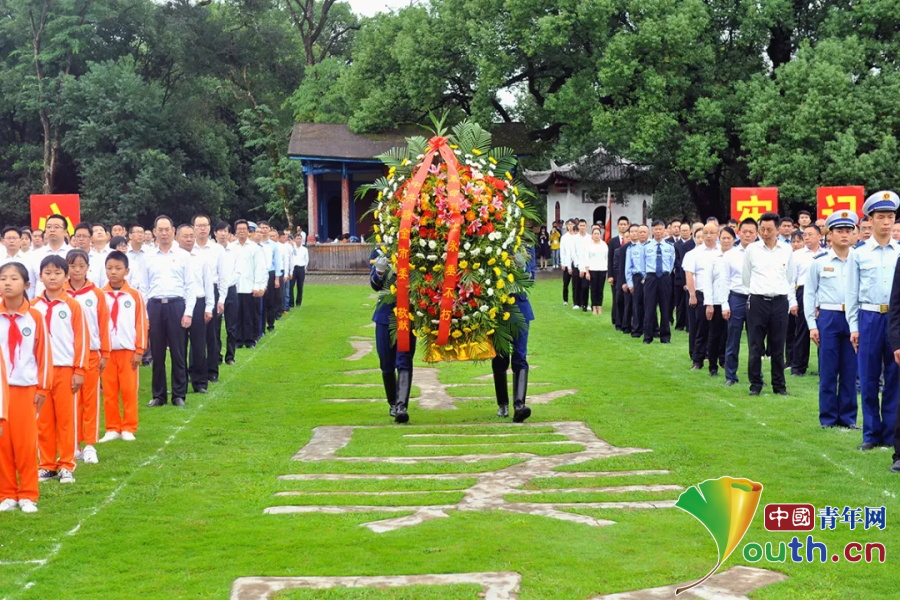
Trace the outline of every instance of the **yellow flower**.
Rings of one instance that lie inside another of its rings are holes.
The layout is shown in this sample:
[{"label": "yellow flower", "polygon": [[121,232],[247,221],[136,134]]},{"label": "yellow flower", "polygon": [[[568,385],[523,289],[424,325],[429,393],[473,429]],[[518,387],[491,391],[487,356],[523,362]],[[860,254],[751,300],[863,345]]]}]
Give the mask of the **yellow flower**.
[{"label": "yellow flower", "polygon": [[427,272],[427,268],[424,266],[418,268],[422,272]]},{"label": "yellow flower", "polygon": [[396,254],[393,254],[391,257],[391,262],[395,264],[397,263],[398,258]]},{"label": "yellow flower", "polygon": [[479,263],[475,263],[472,265],[473,269],[477,269],[481,267],[481,264]]},{"label": "yellow flower", "polygon": [[506,303],[508,297],[505,293],[500,296],[500,300],[502,303]]},{"label": "yellow flower", "polygon": [[502,260],[506,260],[509,256],[508,252],[506,251],[502,251],[501,254],[501,258]]},{"label": "yellow flower", "polygon": [[460,146],[451,144],[452,145],[449,145],[450,148],[455,150],[459,148],[459,147]]},{"label": "yellow flower", "polygon": [[449,352],[450,351],[454,350],[454,347],[451,345],[449,344],[444,346],[444,350]]},{"label": "yellow flower", "polygon": [[432,331],[430,327],[428,326],[423,326],[422,329],[423,333],[427,334],[432,332],[430,331]]},{"label": "yellow flower", "polygon": [[471,327],[472,330],[474,331],[478,329],[480,327],[478,323],[474,323]]},{"label": "yellow flower", "polygon": [[375,224],[373,226],[373,231],[377,233],[378,232],[380,231],[379,225]]},{"label": "yellow flower", "polygon": [[490,318],[493,319],[495,318],[498,311],[498,309],[496,308],[491,308],[488,313]]},{"label": "yellow flower", "polygon": [[460,263],[458,264],[459,268],[464,269],[466,269],[468,266],[468,262],[464,260],[458,262]]},{"label": "yellow flower", "polygon": [[505,286],[505,282],[501,279],[499,279],[496,284],[497,289],[503,289]]},{"label": "yellow flower", "polygon": [[511,273],[510,272],[507,276],[507,278],[510,282],[514,282],[515,280],[514,275]]},{"label": "yellow flower", "polygon": [[502,317],[504,321],[509,320],[510,317],[510,313],[508,312],[504,312]]},{"label": "yellow flower", "polygon": [[401,161],[401,166],[403,166],[407,165],[409,161],[408,158],[404,158],[402,162]]},{"label": "yellow flower", "polygon": [[477,156],[481,155],[482,153],[481,151],[477,149],[473,149],[471,153]]},{"label": "yellow flower", "polygon": [[519,195],[519,192],[517,187],[515,185],[512,189],[512,190],[515,195]]},{"label": "yellow flower", "polygon": [[507,179],[512,181],[513,177],[511,173],[507,171],[505,174]]},{"label": "yellow flower", "polygon": [[501,271],[498,267],[494,267],[493,270],[496,276],[500,277],[501,275]]},{"label": "yellow flower", "polygon": [[380,235],[376,234],[375,237],[377,243],[381,243],[382,241],[382,239]]},{"label": "yellow flower", "polygon": [[455,339],[457,339],[461,337],[463,333],[458,330],[454,330],[453,332],[452,330],[451,336]]},{"label": "yellow flower", "polygon": [[520,201],[517,201],[516,203],[520,208],[524,208],[524,204]]},{"label": "yellow flower", "polygon": [[433,267],[433,271],[438,272],[442,270],[443,268],[443,266],[439,264],[438,264]]},{"label": "yellow flower", "polygon": [[494,334],[495,330],[493,329],[491,329],[486,332],[486,335],[490,335]]},{"label": "yellow flower", "polygon": [[508,269],[511,265],[511,261],[510,259],[506,259],[504,263],[504,264]]},{"label": "yellow flower", "polygon": [[390,290],[391,294],[396,294],[396,286],[392,284],[390,287]]},{"label": "yellow flower", "polygon": [[509,304],[514,304],[515,302],[515,297],[513,296],[509,296],[506,302]]},{"label": "yellow flower", "polygon": [[466,333],[470,333],[472,331],[470,327],[464,327],[463,330]]},{"label": "yellow flower", "polygon": [[489,161],[493,164],[495,165],[499,162],[497,160],[492,157],[489,157]]},{"label": "yellow flower", "polygon": [[492,258],[489,259],[487,263],[489,265],[493,265],[497,263],[496,259],[492,257]]}]

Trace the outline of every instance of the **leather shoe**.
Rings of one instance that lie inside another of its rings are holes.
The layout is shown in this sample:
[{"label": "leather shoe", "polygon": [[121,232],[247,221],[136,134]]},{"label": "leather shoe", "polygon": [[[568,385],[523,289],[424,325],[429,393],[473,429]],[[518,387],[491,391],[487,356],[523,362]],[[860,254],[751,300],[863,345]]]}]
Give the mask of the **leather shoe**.
[{"label": "leather shoe", "polygon": [[861,430],[861,428],[855,424],[850,424],[852,425],[839,425],[839,427],[844,428],[850,430]]},{"label": "leather shoe", "polygon": [[749,396],[759,396],[761,391],[760,390],[752,389],[749,392]]},{"label": "leather shoe", "polygon": [[730,387],[736,384],[737,382],[734,380],[726,379],[725,384],[724,384],[726,387]]},{"label": "leather shoe", "polygon": [[779,391],[774,391],[774,394],[777,395],[783,396],[787,396],[789,395],[787,391],[785,390],[777,390]]},{"label": "leather shoe", "polygon": [[694,363],[690,369],[691,371],[700,370],[702,369],[702,365],[695,364]]},{"label": "leather shoe", "polygon": [[864,442],[857,448],[862,451],[867,451],[875,449],[877,445],[872,443],[866,442]]},{"label": "leather shoe", "polygon": [[185,406],[185,401],[184,399],[179,397],[175,397],[172,401],[173,406],[178,406],[180,407]]},{"label": "leather shoe", "polygon": [[505,418],[509,416],[508,405],[509,404],[498,405],[497,417],[503,417]]},{"label": "leather shoe", "polygon": [[157,407],[166,405],[167,403],[165,399],[155,398],[148,403],[148,407]]},{"label": "leather shoe", "polygon": [[709,376],[712,377],[717,377],[718,375],[718,369],[714,369],[709,371]]},{"label": "leather shoe", "polygon": [[207,394],[208,392],[207,388],[205,387],[197,387],[199,388],[194,388],[194,392],[196,393],[203,394]]},{"label": "leather shoe", "polygon": [[649,340],[645,339],[644,341],[643,339],[643,344],[651,344],[652,342],[652,340]]},{"label": "leather shoe", "polygon": [[900,473],[900,458],[893,463],[893,464],[890,469],[892,472],[896,473]]},{"label": "leather shoe", "polygon": [[236,362],[232,359],[229,359],[225,361],[226,366],[227,365],[234,365],[235,363]]},{"label": "leather shoe", "polygon": [[207,380],[211,383],[217,383],[219,380],[218,376],[210,376]]}]

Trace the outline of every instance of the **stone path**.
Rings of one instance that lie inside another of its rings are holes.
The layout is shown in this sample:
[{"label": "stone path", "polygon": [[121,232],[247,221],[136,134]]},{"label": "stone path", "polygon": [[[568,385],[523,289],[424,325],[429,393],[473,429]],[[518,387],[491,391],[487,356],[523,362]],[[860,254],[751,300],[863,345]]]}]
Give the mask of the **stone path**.
[{"label": "stone path", "polygon": [[[477,434],[484,442],[460,444],[423,444],[418,447],[439,448],[469,448],[471,453],[436,456],[395,456],[391,457],[337,456],[338,452],[349,444],[355,431],[363,429],[391,429],[403,437],[429,436],[433,434],[403,434],[395,427],[324,426],[315,428],[312,439],[292,459],[307,462],[332,461],[352,463],[409,464],[438,462],[469,463],[500,458],[524,458],[523,462],[496,471],[442,475],[390,475],[368,476],[329,474],[326,480],[339,481],[345,479],[418,480],[476,479],[476,483],[465,490],[463,498],[457,503],[425,506],[373,506],[364,504],[347,506],[316,505],[274,506],[264,509],[265,514],[325,513],[336,514],[382,512],[411,512],[409,515],[364,523],[366,527],[378,534],[448,516],[449,511],[481,511],[496,510],[547,517],[592,526],[612,525],[613,521],[568,512],[564,509],[656,509],[673,507],[675,500],[584,502],[512,502],[505,500],[506,495],[538,495],[552,493],[602,492],[607,493],[681,491],[682,487],[674,485],[651,485],[567,488],[544,490],[522,489],[535,478],[562,477],[582,478],[613,475],[609,473],[555,471],[558,466],[579,464],[587,461],[650,451],[642,448],[617,448],[597,438],[593,431],[582,422],[552,422],[529,425],[501,424],[493,426],[511,432],[507,434]],[[485,453],[485,449],[495,444],[506,443],[501,435],[546,435],[541,432],[528,432],[530,428],[551,426],[555,433],[566,437],[564,442],[548,441],[520,442],[546,446],[564,443],[583,444],[583,451],[547,456],[541,456],[527,452]],[[322,475],[282,475],[281,480],[294,481],[323,479]],[[451,426],[454,436],[467,436],[465,429],[476,425]],[[369,495],[393,496],[394,492],[377,492]],[[620,472],[624,475],[647,474],[642,472]],[[283,491],[280,495],[299,495]]]}]

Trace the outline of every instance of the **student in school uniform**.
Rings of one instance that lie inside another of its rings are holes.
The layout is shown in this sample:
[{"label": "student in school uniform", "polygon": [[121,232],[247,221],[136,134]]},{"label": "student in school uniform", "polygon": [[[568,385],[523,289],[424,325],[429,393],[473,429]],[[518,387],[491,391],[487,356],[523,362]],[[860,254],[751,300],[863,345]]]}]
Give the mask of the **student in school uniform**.
[{"label": "student in school uniform", "polygon": [[[7,377],[6,366],[2,353],[0,353],[0,454],[2,454],[4,429],[7,436],[12,436],[8,424],[8,408],[10,393]],[[8,512],[18,508],[18,499],[12,497],[6,498],[0,497],[0,512]],[[0,474],[0,480],[2,480],[2,474]]]},{"label": "student in school uniform", "polygon": [[37,502],[39,497],[38,474],[38,437],[37,416],[49,393],[53,379],[51,350],[42,315],[30,305],[25,292],[30,285],[28,270],[22,263],[13,262],[0,266],[0,353],[3,359],[9,391],[8,402],[3,406],[4,430],[0,438],[0,509],[15,510],[14,502],[22,512],[31,513],[37,512]]},{"label": "student in school uniform", "polygon": [[107,254],[106,265],[108,283],[103,289],[105,304],[109,310],[110,360],[102,376],[104,392],[104,407],[106,431],[100,443],[116,440],[134,441],[138,425],[138,406],[139,368],[147,345],[149,328],[145,303],[141,294],[127,283],[129,261],[125,254],[114,251]]},{"label": "student in school uniform", "polygon": [[52,349],[53,381],[46,403],[38,418],[39,482],[57,478],[61,484],[74,483],[75,455],[78,435],[76,417],[76,397],[84,382],[84,373],[89,361],[90,338],[88,325],[80,304],[66,293],[64,287],[68,273],[68,264],[62,257],[48,256],[41,262],[41,277],[45,290],[32,303],[44,320]]},{"label": "student in school uniform", "polygon": [[90,335],[90,349],[88,365],[85,370],[84,384],[77,396],[76,422],[78,426],[79,443],[84,442],[85,446],[82,452],[76,446],[76,458],[81,457],[86,464],[98,464],[98,458],[95,446],[99,437],[100,377],[107,364],[110,352],[109,329],[109,314],[103,292],[86,277],[89,266],[88,255],[82,250],[76,249],[69,252],[66,259],[69,266],[69,279],[65,289],[69,295],[79,303],[87,321]]}]

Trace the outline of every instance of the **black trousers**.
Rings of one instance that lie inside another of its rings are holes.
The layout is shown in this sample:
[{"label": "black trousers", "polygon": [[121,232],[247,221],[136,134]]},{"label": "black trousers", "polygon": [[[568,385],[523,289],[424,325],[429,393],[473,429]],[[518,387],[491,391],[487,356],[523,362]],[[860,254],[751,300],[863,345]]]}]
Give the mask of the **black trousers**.
[{"label": "black trousers", "polygon": [[680,284],[674,284],[673,305],[675,312],[675,329],[686,328],[687,324],[688,293],[684,289],[684,285],[679,283]]},{"label": "black trousers", "polygon": [[206,297],[198,297],[193,311],[191,327],[187,329],[187,334],[185,340],[186,356],[189,356],[189,362],[188,371],[191,383],[194,389],[202,388],[208,386],[207,347],[207,324],[204,319]]},{"label": "black trousers", "polygon": [[230,286],[228,290],[224,303],[224,315],[226,334],[226,346],[224,358],[226,361],[230,360],[234,360],[236,348],[238,340],[238,332],[240,331],[239,308],[238,295],[236,290],[236,286]]},{"label": "black trousers", "polygon": [[[796,318],[794,315],[788,314],[787,326],[784,345],[778,350],[785,355],[785,364],[789,367],[793,365],[793,352],[796,329]],[[774,351],[770,341],[767,345],[767,355],[771,356]]]},{"label": "black trousers", "polygon": [[633,283],[632,298],[632,323],[631,321],[632,335],[634,336],[643,332],[644,311],[644,302],[643,285],[644,275],[635,272],[632,276]]},{"label": "black trousers", "polygon": [[214,286],[214,295],[213,316],[206,328],[206,342],[207,372],[208,378],[216,378],[218,377],[221,348],[221,334],[222,314],[218,312],[218,305],[220,300],[220,296],[217,283]]},{"label": "black trousers", "polygon": [[[643,283],[644,317],[643,321],[644,327],[644,340],[652,340],[657,330],[661,341],[668,342],[671,338],[669,315],[671,310],[671,303],[672,279],[670,273],[664,273],[660,278],[653,273],[649,273],[645,278]],[[659,323],[657,319],[657,307],[659,311]]]},{"label": "black trousers", "polygon": [[810,337],[808,325],[804,313],[804,301],[803,296],[804,290],[804,286],[799,286],[796,291],[798,310],[797,318],[795,318],[796,324],[793,343],[792,361],[790,364],[792,373],[798,373],[805,374],[809,367],[810,345]]},{"label": "black trousers", "polygon": [[573,265],[572,268],[573,276],[572,274],[573,282],[573,304],[577,306],[586,306],[585,295],[585,285],[587,281],[581,277],[579,270]]},{"label": "black trousers", "polygon": [[618,294],[616,286],[614,281],[611,285],[610,295],[611,299],[611,308],[610,313],[611,317],[611,321],[614,327],[620,327],[619,319],[618,314]]},{"label": "black trousers", "polygon": [[152,395],[154,399],[168,400],[168,392],[166,369],[167,349],[171,356],[172,398],[185,398],[187,391],[187,367],[185,357],[185,330],[181,325],[181,320],[184,315],[185,301],[180,298],[170,299],[150,298],[148,302],[149,338],[154,351],[152,366]]},{"label": "black trousers", "polygon": [[276,318],[281,312],[283,305],[283,293],[281,289],[275,287],[276,276],[274,271],[269,271],[268,282],[264,298],[265,314],[265,322],[269,329],[274,328]]},{"label": "black trousers", "polygon": [[235,333],[237,345],[246,345],[255,342],[258,332],[259,325],[258,316],[258,299],[250,293],[241,293],[237,294],[238,306],[237,325]]},{"label": "black trousers", "polygon": [[697,306],[688,308],[693,312],[693,340],[691,356],[692,363],[702,367],[707,356],[708,348],[709,322],[706,318],[706,308],[704,305],[704,295],[702,291],[696,290]]},{"label": "black trousers", "polygon": [[621,294],[621,327],[623,333],[631,333],[632,329],[633,298],[633,293],[623,291],[620,285],[619,289]]},{"label": "black trousers", "polygon": [[748,374],[751,390],[759,391],[762,387],[762,360],[767,340],[771,356],[771,367],[772,387],[774,392],[785,391],[784,359],[785,338],[789,311],[787,296],[768,297],[757,295],[750,295],[748,302],[747,319],[749,346]]},{"label": "black trousers", "polygon": [[592,307],[601,307],[603,304],[604,291],[607,284],[606,277],[607,271],[589,271],[591,277],[590,284],[590,290],[591,296],[590,301]]},{"label": "black trousers", "polygon": [[[569,286],[572,276],[567,268],[563,268],[563,285],[562,294],[564,303],[568,303],[569,297]],[[573,292],[575,288],[575,282],[572,282]],[[577,303],[573,298],[573,304]]]},{"label": "black trousers", "polygon": [[303,290],[306,272],[306,267],[300,266],[294,266],[293,277],[291,281],[291,291],[290,296],[291,300],[290,305],[298,307],[302,306]]},{"label": "black trousers", "polygon": [[708,328],[707,357],[709,361],[709,372],[718,372],[719,365],[724,367],[725,361],[725,353],[727,337],[727,324],[722,315],[721,305],[714,305],[713,318],[708,321]]}]

